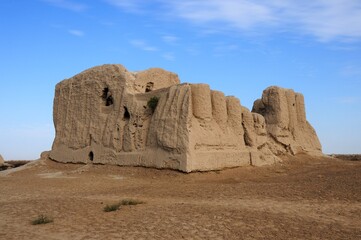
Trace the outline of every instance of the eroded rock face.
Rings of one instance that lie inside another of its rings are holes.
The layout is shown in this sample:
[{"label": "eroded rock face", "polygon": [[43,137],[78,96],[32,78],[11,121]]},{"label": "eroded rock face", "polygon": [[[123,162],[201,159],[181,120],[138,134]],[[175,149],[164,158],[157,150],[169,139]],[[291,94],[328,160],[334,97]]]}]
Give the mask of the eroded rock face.
[{"label": "eroded rock face", "polygon": [[315,154],[321,154],[321,145],[315,131],[306,119],[304,100],[303,94],[296,93],[292,90],[272,86],[264,90],[261,99],[255,101],[252,112],[253,111],[264,116],[270,141],[272,146],[272,151],[277,155],[287,153],[295,154],[303,152]]},{"label": "eroded rock face", "polygon": [[0,154],[0,166],[4,165],[5,162],[2,156]]},{"label": "eroded rock face", "polygon": [[[96,163],[176,169],[186,172],[212,170],[245,165],[263,165],[280,161],[278,155],[305,152],[312,154],[321,154],[321,148],[315,132],[306,119],[302,95],[286,89],[272,87],[265,90],[261,99],[256,101],[252,112],[241,105],[239,99],[225,96],[222,92],[211,90],[207,84],[181,84],[176,74],[156,68],[138,72],[129,72],[121,65],[104,65],[89,69],[56,85],[54,107],[54,121],[56,135],[50,155],[51,159],[62,162]],[[159,100],[154,112],[148,105],[148,101],[154,97]]]}]

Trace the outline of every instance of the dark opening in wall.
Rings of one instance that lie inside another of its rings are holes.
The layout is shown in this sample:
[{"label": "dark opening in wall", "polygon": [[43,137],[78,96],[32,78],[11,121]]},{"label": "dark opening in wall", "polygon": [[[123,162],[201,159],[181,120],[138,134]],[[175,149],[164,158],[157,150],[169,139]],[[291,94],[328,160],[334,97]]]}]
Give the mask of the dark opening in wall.
[{"label": "dark opening in wall", "polygon": [[109,90],[108,86],[107,88],[106,86],[103,90],[103,92],[102,96],[103,100],[106,100],[108,96]]},{"label": "dark opening in wall", "polygon": [[113,99],[111,95],[107,97],[106,100],[106,106],[109,106],[113,104]]},{"label": "dark opening in wall", "polygon": [[113,98],[110,93],[109,90],[108,86],[107,88],[106,86],[103,90],[102,98],[105,102],[106,107],[107,106],[111,106],[114,102]]},{"label": "dark opening in wall", "polygon": [[154,84],[153,82],[148,82],[146,85],[146,87],[145,92],[149,92],[153,90]]},{"label": "dark opening in wall", "polygon": [[127,107],[124,106],[124,118],[125,120],[130,119],[130,114],[127,108]]},{"label": "dark opening in wall", "polygon": [[92,161],[93,161],[94,157],[94,153],[91,151],[90,150],[89,156],[89,160]]}]

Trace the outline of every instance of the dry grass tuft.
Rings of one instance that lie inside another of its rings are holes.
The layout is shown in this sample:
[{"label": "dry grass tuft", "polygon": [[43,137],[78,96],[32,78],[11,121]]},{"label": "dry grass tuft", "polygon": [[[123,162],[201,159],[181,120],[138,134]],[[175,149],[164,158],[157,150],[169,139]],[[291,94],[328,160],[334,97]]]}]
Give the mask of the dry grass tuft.
[{"label": "dry grass tuft", "polygon": [[124,199],[119,203],[122,205],[134,205],[143,204],[144,202],[139,200],[131,199]]},{"label": "dry grass tuft", "polygon": [[117,211],[120,207],[121,204],[117,203],[117,204],[106,205],[103,209],[104,212],[108,212]]},{"label": "dry grass tuft", "polygon": [[45,224],[53,222],[54,221],[50,218],[42,214],[40,215],[35,219],[32,221],[31,222],[32,225],[36,225]]},{"label": "dry grass tuft", "polygon": [[103,209],[104,212],[108,212],[115,211],[119,210],[120,206],[125,206],[136,205],[146,203],[144,202],[139,200],[133,199],[123,199],[118,203],[109,205],[107,204]]}]

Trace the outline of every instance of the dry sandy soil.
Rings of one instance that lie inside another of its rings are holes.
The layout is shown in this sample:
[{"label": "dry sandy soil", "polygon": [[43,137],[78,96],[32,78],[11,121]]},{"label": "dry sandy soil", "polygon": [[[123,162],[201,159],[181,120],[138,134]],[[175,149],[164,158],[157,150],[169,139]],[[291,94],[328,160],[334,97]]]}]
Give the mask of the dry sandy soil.
[{"label": "dry sandy soil", "polygon": [[[184,174],[176,171],[139,168],[93,165],[62,164],[46,160],[37,161],[19,168],[0,172],[0,239],[361,239],[361,161],[347,161],[328,158],[313,158],[302,155],[273,166],[261,167],[246,167],[203,173]],[[125,198],[131,198],[145,201],[144,205],[122,206],[117,212],[103,212],[104,205],[115,203]],[[44,214],[54,219],[52,223],[41,225],[33,225],[29,223],[40,214]]]}]

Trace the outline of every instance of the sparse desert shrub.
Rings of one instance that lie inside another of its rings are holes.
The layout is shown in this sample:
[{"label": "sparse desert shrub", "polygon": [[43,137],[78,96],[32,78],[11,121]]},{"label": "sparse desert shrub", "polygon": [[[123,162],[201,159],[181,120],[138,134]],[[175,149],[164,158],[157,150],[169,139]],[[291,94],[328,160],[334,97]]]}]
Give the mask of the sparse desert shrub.
[{"label": "sparse desert shrub", "polygon": [[119,203],[122,205],[134,205],[143,204],[144,202],[139,200],[131,199],[124,199]]},{"label": "sparse desert shrub", "polygon": [[153,97],[152,97],[148,100],[147,105],[152,111],[153,112],[154,112],[157,106],[159,99],[159,98],[155,96]]},{"label": "sparse desert shrub", "polygon": [[45,224],[53,222],[53,220],[45,215],[42,214],[40,215],[35,219],[32,221],[31,222],[32,226],[33,225]]},{"label": "sparse desert shrub", "polygon": [[121,204],[119,203],[115,204],[107,205],[103,208],[104,213],[105,212],[117,211],[120,207]]},{"label": "sparse desert shrub", "polygon": [[109,205],[107,204],[103,209],[104,212],[108,212],[115,211],[119,210],[120,206],[126,206],[142,204],[144,203],[143,201],[132,199],[123,199],[118,203]]},{"label": "sparse desert shrub", "polygon": [[0,171],[7,170],[9,167],[7,165],[4,165],[0,166]]},{"label": "sparse desert shrub", "polygon": [[22,166],[32,161],[26,160],[9,160],[11,161],[6,161],[6,162],[9,166],[10,164],[12,168],[14,168]]}]

